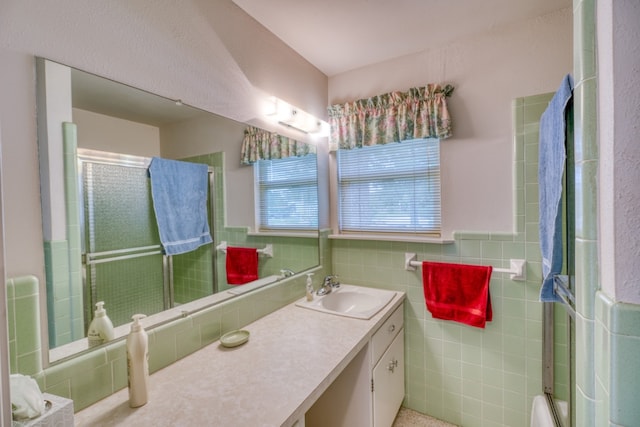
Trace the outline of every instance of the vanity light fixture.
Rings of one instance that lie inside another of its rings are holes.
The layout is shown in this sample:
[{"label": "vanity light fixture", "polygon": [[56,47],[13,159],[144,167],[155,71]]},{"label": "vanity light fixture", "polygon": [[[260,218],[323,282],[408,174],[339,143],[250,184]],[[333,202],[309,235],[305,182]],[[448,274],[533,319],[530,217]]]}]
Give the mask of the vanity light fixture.
[{"label": "vanity light fixture", "polygon": [[290,117],[279,121],[279,123],[285,126],[295,129],[304,133],[315,133],[319,131],[321,125],[320,121],[316,119],[312,116],[302,111],[292,108],[290,113]]},{"label": "vanity light fixture", "polygon": [[321,135],[328,129],[328,124],[310,114],[275,97],[271,97],[267,114],[276,122],[284,126],[297,130],[306,134]]}]

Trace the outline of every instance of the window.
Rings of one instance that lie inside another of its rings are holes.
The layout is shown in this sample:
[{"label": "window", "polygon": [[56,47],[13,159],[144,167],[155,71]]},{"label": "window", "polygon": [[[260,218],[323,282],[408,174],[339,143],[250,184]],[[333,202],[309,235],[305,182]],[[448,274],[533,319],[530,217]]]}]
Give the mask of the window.
[{"label": "window", "polygon": [[255,172],[258,203],[258,229],[262,231],[287,230],[310,230],[317,231],[318,227],[317,167],[315,153],[299,157],[290,157],[272,160],[260,160],[255,163],[256,172]]},{"label": "window", "polygon": [[337,151],[340,233],[358,232],[379,233],[407,233],[434,236],[440,236],[441,218],[439,149],[439,139],[418,139]]}]

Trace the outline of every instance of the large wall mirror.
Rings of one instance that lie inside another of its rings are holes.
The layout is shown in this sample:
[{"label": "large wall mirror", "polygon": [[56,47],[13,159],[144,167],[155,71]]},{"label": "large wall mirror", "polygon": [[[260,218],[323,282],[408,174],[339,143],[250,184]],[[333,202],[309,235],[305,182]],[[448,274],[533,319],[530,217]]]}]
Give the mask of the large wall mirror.
[{"label": "large wall mirror", "polygon": [[[192,107],[44,59],[37,59],[38,131],[47,297],[48,340],[52,362],[89,349],[86,334],[97,302],[102,301],[116,329],[116,336],[125,334],[133,314],[142,313],[161,322],[171,320],[171,314],[202,308],[319,265],[317,218],[314,227],[300,225],[300,212],[309,212],[309,204],[317,212],[317,174],[314,150],[306,154],[309,176],[305,196],[297,199],[289,197],[289,187],[277,188],[271,194],[275,227],[268,230],[260,229],[258,222],[261,202],[256,202],[256,166],[240,165],[241,147],[248,125]],[[181,255],[165,256],[159,240],[147,168],[152,156],[208,164],[209,176],[207,212],[213,243]],[[258,248],[258,279],[242,284],[229,284],[226,273],[227,247]]]}]

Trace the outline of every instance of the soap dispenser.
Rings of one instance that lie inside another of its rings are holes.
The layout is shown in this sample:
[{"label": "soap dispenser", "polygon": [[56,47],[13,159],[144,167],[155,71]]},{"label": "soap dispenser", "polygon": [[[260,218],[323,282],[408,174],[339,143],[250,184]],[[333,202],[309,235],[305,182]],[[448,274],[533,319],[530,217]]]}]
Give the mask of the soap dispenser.
[{"label": "soap dispenser", "polygon": [[96,308],[94,317],[90,324],[87,335],[89,347],[94,347],[114,339],[114,327],[104,308],[104,301],[96,302]]},{"label": "soap dispenser", "polygon": [[126,340],[126,345],[128,374],[129,404],[132,408],[143,406],[148,400],[148,337],[146,332],[140,323],[140,319],[145,318],[145,314],[136,314],[132,316],[133,322],[131,326],[131,331]]},{"label": "soap dispenser", "polygon": [[307,273],[306,286],[306,300],[308,301],[312,301],[313,299],[313,292],[314,290],[311,275],[312,277],[314,273]]}]

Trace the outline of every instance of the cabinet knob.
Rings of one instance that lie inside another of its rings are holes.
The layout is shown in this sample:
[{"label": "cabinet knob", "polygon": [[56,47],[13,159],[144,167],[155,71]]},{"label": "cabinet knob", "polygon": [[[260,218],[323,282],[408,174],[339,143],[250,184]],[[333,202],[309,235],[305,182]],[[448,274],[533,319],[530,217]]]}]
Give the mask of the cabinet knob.
[{"label": "cabinet knob", "polygon": [[390,361],[388,366],[388,370],[393,373],[395,369],[398,365],[398,360],[396,359],[392,359],[392,361]]},{"label": "cabinet knob", "polygon": [[388,331],[390,332],[394,332],[396,328],[395,325],[396,324],[391,324],[390,326],[389,324]]}]

